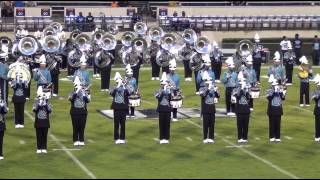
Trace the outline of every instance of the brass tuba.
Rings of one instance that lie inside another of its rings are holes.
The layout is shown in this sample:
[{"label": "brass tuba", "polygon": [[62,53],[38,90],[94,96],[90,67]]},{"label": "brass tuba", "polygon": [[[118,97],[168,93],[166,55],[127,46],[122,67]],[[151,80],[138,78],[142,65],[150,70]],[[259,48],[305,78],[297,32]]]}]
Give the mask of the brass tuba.
[{"label": "brass tuba", "polygon": [[101,29],[98,30],[94,32],[94,35],[93,33],[91,40],[92,38],[92,41],[98,44],[102,42],[98,42],[101,41],[102,38],[105,33],[105,31]]},{"label": "brass tuba", "polygon": [[208,38],[202,36],[198,38],[195,43],[195,50],[199,53],[203,54],[207,54],[210,53],[211,49],[211,44],[209,40],[208,39]]},{"label": "brass tuba", "polygon": [[192,69],[194,71],[198,71],[203,67],[202,54],[200,53],[195,52],[191,55],[189,65],[190,69]]},{"label": "brass tuba", "polygon": [[104,68],[109,65],[114,57],[109,51],[115,49],[116,45],[117,45],[117,41],[113,35],[106,33],[102,38],[101,43],[101,47],[103,50],[98,51],[95,56],[94,62],[96,66],[100,68]]},{"label": "brass tuba", "polygon": [[132,47],[130,47],[123,51],[121,58],[122,57],[123,64],[125,65],[125,66],[129,64],[130,64],[132,68],[133,67],[137,66],[140,62],[141,54]]},{"label": "brass tuba", "polygon": [[160,27],[152,27],[151,29],[150,27],[148,34],[149,34],[149,38],[154,41],[160,42],[161,38],[163,37],[164,33],[163,29]]},{"label": "brass tuba", "polygon": [[91,46],[90,42],[91,40],[90,36],[84,33],[80,33],[82,34],[77,35],[74,41],[75,44],[79,50],[83,52],[83,51],[87,51],[89,50]]},{"label": "brass tuba", "polygon": [[128,31],[124,33],[121,37],[121,41],[124,46],[131,46],[132,44],[133,39],[137,36],[132,32]]},{"label": "brass tuba", "polygon": [[236,46],[236,50],[239,56],[243,58],[245,58],[251,54],[252,54],[254,48],[254,44],[249,40],[245,39],[246,40],[241,40]]},{"label": "brass tuba", "polygon": [[182,36],[183,36],[185,43],[187,43],[193,45],[197,40],[197,36],[196,32],[192,29],[185,29]]},{"label": "brass tuba", "polygon": [[56,29],[53,27],[49,26],[43,29],[43,36],[53,35],[57,35]]},{"label": "brass tuba", "polygon": [[80,67],[81,64],[80,59],[83,53],[84,52],[82,52],[78,49],[75,49],[71,50],[68,54],[67,61],[68,59],[68,65],[72,67],[76,68]]},{"label": "brass tuba", "polygon": [[56,33],[58,33],[62,32],[63,28],[63,26],[58,22],[53,22],[48,26],[51,27],[55,30]]},{"label": "brass tuba", "polygon": [[148,46],[147,42],[144,38],[138,37],[134,39],[133,39],[131,47],[132,46],[137,52],[144,53],[145,53],[145,50],[146,52]]},{"label": "brass tuba", "polygon": [[145,23],[141,22],[137,22],[134,26],[134,31],[139,35],[144,35],[147,31],[147,25]]},{"label": "brass tuba", "polygon": [[9,37],[5,36],[1,36],[0,38],[0,42],[1,46],[4,46],[8,47],[12,46],[12,41]]},{"label": "brass tuba", "polygon": [[60,41],[58,37],[53,35],[48,35],[50,36],[45,36],[43,42],[42,46],[43,50],[47,51],[45,52],[53,53],[59,51],[60,47]]},{"label": "brass tuba", "polygon": [[81,35],[81,31],[77,29],[75,30],[74,30],[70,33],[69,40],[70,38],[72,42],[74,42],[76,38],[80,33]]},{"label": "brass tuba", "polygon": [[18,45],[18,49],[22,54],[26,56],[32,55],[37,52],[38,47],[38,43],[36,39],[32,37],[28,36],[29,37],[25,37],[20,40]]},{"label": "brass tuba", "polygon": [[119,30],[117,25],[113,24],[111,24],[107,27],[107,31],[111,34],[114,35],[118,34]]}]

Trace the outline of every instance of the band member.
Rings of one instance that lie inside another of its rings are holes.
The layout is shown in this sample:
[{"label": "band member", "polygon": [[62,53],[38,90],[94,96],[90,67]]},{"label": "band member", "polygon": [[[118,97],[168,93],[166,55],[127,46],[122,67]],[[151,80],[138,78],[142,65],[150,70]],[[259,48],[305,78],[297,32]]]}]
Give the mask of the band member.
[{"label": "band member", "polygon": [[199,69],[196,80],[199,87],[204,86],[205,81],[202,80],[203,73],[206,71],[208,72],[210,77],[211,77],[212,80],[215,80],[215,73],[212,71],[211,66],[211,60],[209,54],[206,54],[202,55],[202,60],[203,58],[204,65],[200,71]]},{"label": "band member", "polygon": [[313,49],[312,47],[313,51],[312,50],[313,65],[319,66],[317,65],[319,65],[320,49],[320,42],[317,35],[314,36],[313,45]]},{"label": "band member", "polygon": [[291,45],[290,39],[289,41],[286,36],[283,36],[283,40],[280,42],[281,54],[282,52],[281,57],[283,58],[284,53],[288,51],[288,49],[289,43]]},{"label": "band member", "polygon": [[87,105],[90,101],[90,95],[87,93],[85,87],[81,83],[78,76],[75,78],[74,85],[75,89],[74,90],[69,96],[69,101],[71,102],[71,106],[70,113],[72,119],[73,133],[73,138],[74,146],[83,146],[85,145],[84,140],[84,133],[86,125],[88,111],[87,110]]},{"label": "band member", "polygon": [[[138,89],[138,87],[136,83],[136,79],[133,76],[133,69],[132,71],[131,67],[129,63],[126,67],[126,71],[125,84],[128,90],[130,95],[136,94]],[[131,107],[130,105],[130,111],[129,113],[129,109],[126,117],[129,118],[134,118],[135,116],[135,107]]]},{"label": "band member", "polygon": [[158,103],[157,110],[159,113],[159,126],[160,134],[159,138],[160,140],[160,144],[169,144],[170,134],[170,122],[172,109],[170,104],[171,98],[169,85],[166,73],[164,72],[163,71],[162,77],[160,81],[160,85],[161,85],[160,89],[155,93],[155,97],[158,99]]},{"label": "band member", "polygon": [[[246,66],[247,66],[244,71],[245,76],[246,80],[246,83],[250,85],[250,87],[255,87],[257,84],[256,73],[253,67],[252,68],[253,62],[253,60],[251,55],[249,55],[246,60]],[[250,95],[250,99],[247,101],[249,101],[250,111],[253,111],[253,99]]]},{"label": "band member", "polygon": [[28,82],[24,81],[23,81],[21,72],[17,72],[16,77],[16,79],[12,81],[11,86],[13,88],[14,92],[13,91],[12,101],[14,104],[14,108],[15,116],[14,114],[15,120],[15,128],[24,128],[24,111],[26,99],[26,93],[28,86]]},{"label": "band member", "polygon": [[280,55],[278,51],[275,52],[275,58],[274,56],[273,62],[274,62],[272,66],[269,67],[268,72],[268,77],[270,77],[272,73],[272,75],[273,75],[275,79],[280,80],[283,82],[285,79],[285,75],[283,66],[279,63],[281,63],[280,59]]},{"label": "band member", "polygon": [[300,80],[300,107],[303,107],[304,105],[303,96],[305,96],[305,102],[306,106],[310,106],[309,89],[309,79],[312,78],[312,68],[311,70],[308,66],[308,61],[305,56],[302,56],[299,60],[301,64],[299,67],[299,71],[298,76]]},{"label": "band member", "polygon": [[157,52],[159,51],[160,47],[157,41],[153,40],[152,39],[150,47],[148,49],[150,55],[150,59],[152,68],[152,76],[151,80],[160,80],[159,76],[160,72],[160,67],[156,62]]},{"label": "band member", "polygon": [[36,70],[34,77],[34,80],[37,81],[37,89],[40,86],[47,87],[51,85],[51,75],[49,71],[46,67],[46,59],[44,53],[40,58],[40,68]]},{"label": "band member", "polygon": [[4,101],[8,102],[8,80],[7,76],[9,69],[8,65],[4,62],[4,59],[1,59],[0,62],[0,87],[2,94],[1,92],[1,96],[0,98],[6,100]]},{"label": "band member", "polygon": [[201,87],[199,91],[199,95],[201,96],[201,112],[203,120],[203,143],[205,144],[210,143],[214,143],[214,138],[215,118],[216,109],[215,107],[215,103],[217,103],[220,96],[217,88],[214,84],[211,77],[207,71],[206,70],[203,74],[202,78],[204,82],[204,86]]},{"label": "band member", "polygon": [[226,108],[226,112],[228,116],[235,116],[235,105],[231,103],[231,97],[233,90],[236,86],[237,82],[237,74],[235,71],[235,67],[232,56],[231,58],[230,56],[226,61],[228,68],[228,69],[224,74],[222,81],[223,85],[224,83],[225,91],[225,98]]},{"label": "band member", "polygon": [[68,76],[66,77],[71,77],[74,73],[76,69],[75,68],[70,66],[68,62],[68,56],[69,52],[76,48],[71,39],[67,39],[66,44],[64,47],[63,52],[64,52],[62,57],[63,62],[62,65],[63,63],[63,68],[67,67],[67,72]]},{"label": "band member", "polygon": [[105,67],[100,69],[101,79],[101,91],[105,91],[107,92],[109,91],[110,83],[110,79],[111,69],[115,59],[115,52],[114,50],[108,51],[104,50],[101,52],[105,55],[102,57],[111,59],[110,60],[110,63]]},{"label": "band member", "polygon": [[238,84],[237,88],[234,89],[233,94],[233,101],[236,105],[237,126],[238,134],[238,143],[247,143],[248,141],[248,131],[250,115],[250,100],[252,99],[250,93],[250,88],[251,86],[247,81],[242,72],[241,70],[238,75]]},{"label": "band member", "polygon": [[267,90],[268,107],[267,114],[269,118],[269,136],[270,142],[281,142],[280,136],[281,122],[281,117],[283,114],[282,101],[286,99],[285,98],[286,91],[282,85],[280,80],[275,79],[273,75],[271,75],[269,79],[269,83],[271,83],[271,88]]},{"label": "band member", "polygon": [[317,74],[314,79],[314,81],[316,85],[316,89],[312,96],[312,98],[315,102],[314,112],[315,120],[315,140],[316,142],[320,142],[320,75],[318,74]]},{"label": "band member", "polygon": [[182,59],[183,60],[184,68],[185,81],[192,81],[192,71],[189,65],[190,64],[190,60],[191,56],[194,51],[193,49],[194,49],[192,45],[190,43],[186,43],[186,45],[182,48],[183,49],[179,51],[179,55]]},{"label": "band member", "polygon": [[47,154],[47,145],[48,129],[50,128],[50,124],[49,115],[52,111],[52,106],[49,104],[48,99],[48,94],[44,93],[41,86],[38,87],[37,95],[37,99],[33,106],[33,111],[35,114],[35,119],[34,128],[36,129],[37,145],[37,149],[36,153],[38,154],[43,153]]},{"label": "band member", "polygon": [[283,62],[285,66],[286,75],[287,79],[287,85],[292,85],[292,75],[294,66],[296,63],[295,61],[296,57],[295,53],[292,50],[292,48],[290,44],[289,43],[288,50],[288,51],[284,53],[283,60]]},{"label": "band member", "polygon": [[74,81],[76,76],[78,76],[80,81],[82,85],[88,87],[90,85],[90,81],[89,74],[88,70],[86,70],[87,65],[87,61],[84,54],[83,54],[80,59],[80,67],[74,74],[73,81]]},{"label": "band member", "polygon": [[[302,48],[303,43],[299,36],[299,34],[295,34],[295,38],[293,42],[294,52],[296,56],[297,60],[301,58],[302,54],[301,50]],[[296,60],[297,64],[299,64],[298,60],[297,62]]]},{"label": "band member", "polygon": [[[90,56],[89,61],[91,66],[92,63],[93,67],[93,77],[98,78],[100,77],[100,70],[96,65],[94,62],[94,58],[95,58],[94,56]],[[91,49],[92,49],[92,54],[95,55],[100,49],[101,51],[101,47],[100,45],[97,41],[93,41]],[[91,32],[93,33],[90,35],[94,35],[97,31],[101,30],[99,28],[95,28],[95,30]]]},{"label": "band member", "polygon": [[7,106],[5,102],[1,99],[0,102],[0,160],[3,160],[4,159],[3,150],[3,143],[4,133],[6,129],[5,119],[5,115],[7,112]]},{"label": "band member", "polygon": [[216,42],[215,40],[213,43],[213,51],[210,52],[211,66],[212,70],[214,71],[215,77],[215,81],[216,83],[220,83],[220,79],[222,66],[222,61],[223,53]]},{"label": "band member", "polygon": [[263,48],[261,44],[260,43],[260,38],[258,34],[256,33],[254,38],[255,44],[252,56],[253,56],[253,69],[255,70],[256,74],[257,83],[260,84],[260,73],[262,61],[262,52],[263,52],[262,48]]},{"label": "band member", "polygon": [[[128,98],[130,94],[128,90],[129,89],[126,89],[121,76],[119,72],[116,72],[114,79],[117,84],[115,88],[110,91],[110,94],[113,98],[111,109],[113,109],[114,113],[114,138],[115,144],[126,144],[125,135],[126,116],[128,109]],[[119,127],[120,129],[120,137],[119,134]]]},{"label": "band member", "polygon": [[61,57],[58,56],[52,53],[47,53],[46,56],[46,60],[51,59],[51,61],[55,61],[57,64],[53,67],[48,70],[50,70],[50,74],[52,79],[53,89],[53,97],[57,97],[58,96],[59,88],[59,82],[60,66],[61,61],[62,63]]},{"label": "band member", "polygon": [[[175,95],[176,97],[180,91],[180,78],[178,74],[176,72],[175,74],[176,66],[176,61],[175,59],[171,59],[169,63],[169,68],[170,72],[168,76],[167,77],[170,82],[172,82],[173,86],[174,87],[170,88],[171,92],[172,99]],[[178,121],[177,116],[177,108],[172,108],[172,121],[174,122]]]},{"label": "band member", "polygon": [[[160,48],[158,52],[157,51],[157,55],[156,59],[160,57],[168,58],[171,59],[171,58],[173,55],[174,54],[170,53],[170,51],[163,48],[162,47],[161,45]],[[162,73],[164,72],[169,73],[169,66],[162,66]]]},{"label": "band member", "polygon": [[[124,58],[129,58],[131,62],[136,62],[136,64],[132,65],[131,66],[131,67],[133,71],[133,77],[136,79],[136,83],[138,87],[139,79],[139,72],[140,68],[143,63],[143,58],[142,53],[140,53],[137,49],[132,47],[128,50],[129,52],[127,57]],[[130,51],[131,48],[131,53]]]}]

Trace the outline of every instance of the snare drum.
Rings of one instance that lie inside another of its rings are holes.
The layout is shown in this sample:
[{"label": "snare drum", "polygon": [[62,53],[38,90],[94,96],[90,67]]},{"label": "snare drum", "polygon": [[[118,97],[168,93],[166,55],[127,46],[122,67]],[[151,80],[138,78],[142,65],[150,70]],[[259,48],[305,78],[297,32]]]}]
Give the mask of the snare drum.
[{"label": "snare drum", "polygon": [[171,106],[173,107],[171,108],[178,108],[182,107],[182,96],[180,95],[175,95],[177,96],[173,96],[170,102]]},{"label": "snare drum", "polygon": [[260,92],[260,87],[251,87],[251,89],[250,94],[253,99],[255,99],[259,98]]},{"label": "snare drum", "polygon": [[141,103],[141,96],[139,95],[130,95],[128,99],[129,99],[129,106],[132,107],[139,107]]}]

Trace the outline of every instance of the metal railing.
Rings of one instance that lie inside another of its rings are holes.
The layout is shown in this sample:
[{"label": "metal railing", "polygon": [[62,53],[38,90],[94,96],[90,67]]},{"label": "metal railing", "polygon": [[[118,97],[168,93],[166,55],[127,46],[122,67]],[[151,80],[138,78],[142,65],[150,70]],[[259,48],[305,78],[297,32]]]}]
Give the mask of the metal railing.
[{"label": "metal railing", "polygon": [[275,16],[270,16],[210,16],[188,17],[182,18],[184,17],[163,16],[159,18],[159,24],[163,29],[168,30],[174,30],[181,31],[185,29],[191,27],[195,27],[201,30],[215,31],[244,30],[287,30],[291,29],[298,30],[316,30],[320,28],[320,16],[314,15],[307,15],[301,16],[297,15],[285,16]]}]

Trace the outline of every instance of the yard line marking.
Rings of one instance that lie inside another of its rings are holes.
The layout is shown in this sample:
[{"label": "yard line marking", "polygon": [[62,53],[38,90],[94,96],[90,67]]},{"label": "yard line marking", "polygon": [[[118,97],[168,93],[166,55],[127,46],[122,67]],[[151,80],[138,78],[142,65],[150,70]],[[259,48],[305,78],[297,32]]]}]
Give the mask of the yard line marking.
[{"label": "yard line marking", "polygon": [[[289,172],[283,169],[278,166],[267,160],[262,158],[259,156],[255,154],[250,151],[249,151],[242,147],[235,147],[237,148],[245,153],[258,160],[262,162],[276,170],[294,179],[300,179],[300,178]],[[195,123],[192,121],[188,119],[186,119],[184,120],[188,122],[199,128],[202,128],[199,124]],[[221,137],[224,142],[225,142],[231,146],[236,146],[235,144],[226,139],[222,137]]]},{"label": "yard line marking", "polygon": [[90,143],[94,143],[94,141],[90,139],[88,139],[89,144]]},{"label": "yard line marking", "polygon": [[54,151],[67,151],[65,150],[70,151],[78,151],[82,149],[51,149]]},{"label": "yard line marking", "polygon": [[[222,140],[231,146],[234,146],[245,153],[262,162],[268,165],[278,171],[294,179],[298,179],[300,178],[291,173],[283,169],[269,161],[262,158],[255,154],[250,151],[247,150],[242,147],[237,147],[235,144],[224,138],[222,138]],[[201,126],[188,119],[186,119],[186,121],[200,128],[201,128]]]},{"label": "yard line marking", "polygon": [[224,137],[227,139],[231,139],[231,137],[229,136]]},{"label": "yard line marking", "polygon": [[260,141],[260,138],[259,137],[255,137],[255,141],[256,140]]},{"label": "yard line marking", "polygon": [[288,105],[291,107],[295,108],[309,112],[312,112],[313,114],[313,111],[299,107],[300,106]]},{"label": "yard line marking", "polygon": [[193,141],[192,138],[188,137],[186,137],[187,140],[191,142]]},{"label": "yard line marking", "polygon": [[23,145],[27,143],[23,140],[19,140],[19,144]]},{"label": "yard line marking", "polygon": [[161,141],[157,138],[153,138],[153,140],[155,140],[157,142]]},{"label": "yard line marking", "polygon": [[230,148],[234,148],[247,147],[251,147],[251,145],[236,145],[232,146],[226,146],[224,147]]},{"label": "yard line marking", "polygon": [[[51,133],[50,132],[48,133],[50,137],[57,145],[61,147],[66,154],[83,170],[91,179],[97,179],[93,173],[89,170],[88,169],[85,165],[80,162],[68,149],[60,142],[58,138]],[[27,111],[24,111],[25,114],[33,121],[34,121],[34,117]]]},{"label": "yard line marking", "polygon": [[284,136],[286,139],[290,140],[294,139],[292,137],[288,136]]}]

